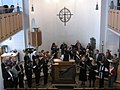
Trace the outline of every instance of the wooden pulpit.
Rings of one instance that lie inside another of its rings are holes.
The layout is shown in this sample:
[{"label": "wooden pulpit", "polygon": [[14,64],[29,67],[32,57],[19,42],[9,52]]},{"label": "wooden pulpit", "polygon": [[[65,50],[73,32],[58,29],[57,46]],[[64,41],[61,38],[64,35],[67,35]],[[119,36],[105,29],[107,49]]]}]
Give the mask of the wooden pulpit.
[{"label": "wooden pulpit", "polygon": [[29,44],[36,47],[40,46],[42,43],[42,34],[40,30],[38,29],[40,28],[33,28],[34,30],[34,32],[29,32],[28,37],[29,35]]}]

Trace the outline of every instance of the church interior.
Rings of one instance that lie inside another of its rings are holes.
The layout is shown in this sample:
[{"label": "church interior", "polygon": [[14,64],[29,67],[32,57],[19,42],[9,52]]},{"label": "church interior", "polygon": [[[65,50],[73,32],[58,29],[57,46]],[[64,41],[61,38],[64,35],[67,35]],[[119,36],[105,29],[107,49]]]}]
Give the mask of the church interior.
[{"label": "church interior", "polygon": [[0,90],[70,90],[93,89],[120,89],[120,35],[120,0],[0,0],[0,73]]}]

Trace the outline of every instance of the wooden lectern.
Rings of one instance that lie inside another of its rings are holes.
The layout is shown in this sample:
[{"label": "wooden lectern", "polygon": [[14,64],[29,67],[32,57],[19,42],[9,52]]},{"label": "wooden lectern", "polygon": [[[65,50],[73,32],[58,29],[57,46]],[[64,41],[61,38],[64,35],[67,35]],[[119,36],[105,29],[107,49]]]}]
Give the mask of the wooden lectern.
[{"label": "wooden lectern", "polygon": [[59,59],[57,63],[56,61],[52,66],[51,74],[52,76],[52,85],[55,86],[75,86],[76,82],[75,83],[76,69],[74,62],[65,61],[61,61],[60,63]]}]

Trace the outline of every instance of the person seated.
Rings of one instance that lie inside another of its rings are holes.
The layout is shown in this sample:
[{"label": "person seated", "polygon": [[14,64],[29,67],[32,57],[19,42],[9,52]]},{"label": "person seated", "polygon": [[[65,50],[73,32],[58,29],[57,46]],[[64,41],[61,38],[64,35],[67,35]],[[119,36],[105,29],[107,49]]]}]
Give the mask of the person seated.
[{"label": "person seated", "polygon": [[15,12],[14,11],[14,5],[11,5],[10,8],[9,13]]},{"label": "person seated", "polygon": [[7,5],[5,5],[3,6],[5,13],[9,13],[9,6]]},{"label": "person seated", "polygon": [[4,14],[5,13],[4,8],[3,6],[0,6],[0,14]]}]

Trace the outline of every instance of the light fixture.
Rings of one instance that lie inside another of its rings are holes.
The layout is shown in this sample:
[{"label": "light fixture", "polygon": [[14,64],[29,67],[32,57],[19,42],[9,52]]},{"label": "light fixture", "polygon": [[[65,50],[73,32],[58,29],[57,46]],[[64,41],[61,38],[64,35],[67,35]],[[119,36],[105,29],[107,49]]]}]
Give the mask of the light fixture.
[{"label": "light fixture", "polygon": [[33,0],[32,1],[31,13],[32,12],[34,12]]},{"label": "light fixture", "polygon": [[49,1],[51,0],[46,0],[47,3],[51,2]]},{"label": "light fixture", "polygon": [[52,0],[56,3],[58,3],[60,1],[58,0]]},{"label": "light fixture", "polygon": [[97,1],[95,10],[96,10],[100,9],[98,7],[98,3]]},{"label": "light fixture", "polygon": [[104,41],[102,41],[101,43],[102,49],[102,53],[104,49]]},{"label": "light fixture", "polygon": [[9,40],[12,40],[12,37],[10,35]]},{"label": "light fixture", "polygon": [[18,2],[17,5],[17,13],[20,13],[20,8]]},{"label": "light fixture", "polygon": [[31,11],[34,12],[34,8],[32,3],[32,6]]}]

